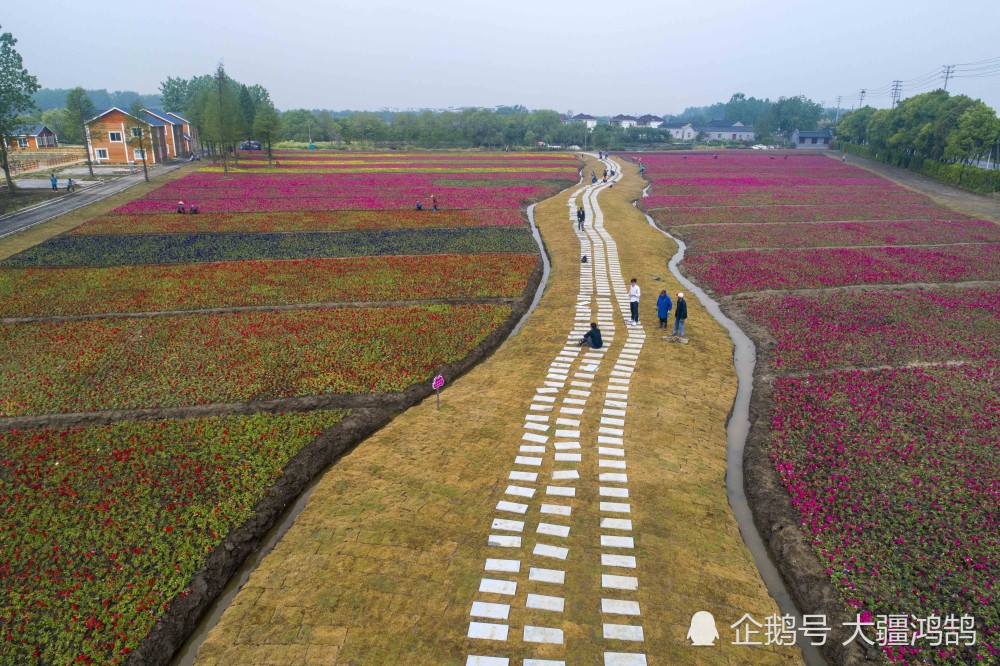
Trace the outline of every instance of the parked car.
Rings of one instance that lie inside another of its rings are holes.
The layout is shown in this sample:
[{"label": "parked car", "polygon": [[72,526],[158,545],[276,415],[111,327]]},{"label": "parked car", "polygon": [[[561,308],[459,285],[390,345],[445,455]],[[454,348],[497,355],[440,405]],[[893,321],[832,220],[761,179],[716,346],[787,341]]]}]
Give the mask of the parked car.
[{"label": "parked car", "polygon": [[250,140],[242,143],[240,147],[241,150],[262,150],[262,144],[258,141]]}]

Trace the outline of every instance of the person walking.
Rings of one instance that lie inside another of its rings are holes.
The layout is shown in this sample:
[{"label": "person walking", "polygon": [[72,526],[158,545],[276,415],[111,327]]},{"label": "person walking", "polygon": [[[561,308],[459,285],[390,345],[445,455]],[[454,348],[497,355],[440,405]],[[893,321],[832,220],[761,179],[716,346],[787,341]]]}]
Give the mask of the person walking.
[{"label": "person walking", "polygon": [[67,193],[71,193],[75,191],[75,186],[74,182],[72,178],[68,178],[67,185]]},{"label": "person walking", "polygon": [[673,306],[670,298],[665,289],[660,292],[657,302],[657,309],[659,321],[659,328],[664,329],[668,328],[668,324],[669,314]]},{"label": "person walking", "polygon": [[600,349],[603,345],[601,333],[596,322],[591,322],[591,329],[585,333],[582,339],[577,345],[580,346],[587,344],[593,349]]},{"label": "person walking", "polygon": [[683,293],[678,293],[677,298],[677,305],[675,311],[675,325],[673,331],[673,337],[679,337],[681,341],[684,341],[685,323],[687,316],[687,307]]},{"label": "person walking", "polygon": [[577,211],[578,231],[584,231],[585,212],[583,207],[579,207]]},{"label": "person walking", "polygon": [[630,289],[628,294],[631,313],[631,323],[634,327],[639,325],[639,302],[641,292],[636,278],[632,278],[630,282]]},{"label": "person walking", "polygon": [[439,210],[436,195],[432,195],[432,210],[433,212],[437,212]]},{"label": "person walking", "polygon": [[58,190],[57,189],[57,185],[58,181],[57,176],[53,173],[51,174],[50,175],[50,179],[51,189],[54,191]]}]

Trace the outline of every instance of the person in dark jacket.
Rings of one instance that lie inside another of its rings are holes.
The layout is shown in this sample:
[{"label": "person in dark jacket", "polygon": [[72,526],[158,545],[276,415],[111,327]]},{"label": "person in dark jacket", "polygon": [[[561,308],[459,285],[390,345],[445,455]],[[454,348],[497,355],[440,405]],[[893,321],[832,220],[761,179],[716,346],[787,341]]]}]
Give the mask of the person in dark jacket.
[{"label": "person in dark jacket", "polygon": [[593,322],[591,324],[591,329],[586,333],[578,344],[580,346],[587,344],[594,349],[598,349],[603,346],[603,342],[600,330],[599,329],[597,323]]},{"label": "person in dark jacket", "polygon": [[679,336],[682,340],[684,336],[685,323],[687,316],[687,307],[683,293],[678,293],[677,298],[677,305],[675,311],[675,325],[673,331],[673,336]]},{"label": "person in dark jacket", "polygon": [[665,290],[662,289],[657,301],[657,307],[659,322],[659,328],[665,329],[668,328],[668,322],[669,314],[673,306],[671,299]]},{"label": "person in dark jacket", "polygon": [[577,211],[578,228],[580,231],[584,231],[585,212],[582,206]]}]

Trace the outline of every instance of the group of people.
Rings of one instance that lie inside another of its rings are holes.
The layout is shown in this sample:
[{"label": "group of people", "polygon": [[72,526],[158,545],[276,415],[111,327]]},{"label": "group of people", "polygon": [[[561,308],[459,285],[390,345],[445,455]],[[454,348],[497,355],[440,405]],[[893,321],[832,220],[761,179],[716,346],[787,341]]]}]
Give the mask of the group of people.
[{"label": "group of people", "polygon": [[[432,211],[436,212],[439,210],[438,206],[438,202],[436,198],[436,195],[432,195],[431,200],[432,198]],[[418,200],[416,204],[416,210],[419,211],[423,210],[423,206],[422,201]]]},{"label": "group of people", "polygon": [[184,201],[178,201],[177,208],[177,214],[184,214],[186,213],[191,214],[198,214],[199,212],[197,205],[193,204],[193,203],[186,206]]},{"label": "group of people", "polygon": [[[58,190],[58,179],[55,173],[50,174],[50,180],[51,188],[54,192]],[[69,194],[75,191],[75,184],[72,178],[68,178],[67,181],[66,189]]]},{"label": "group of people", "polygon": [[[670,312],[673,311],[675,320],[672,337],[677,338],[684,342],[685,324],[688,315],[686,301],[682,292],[677,294],[676,309],[665,289],[660,292],[657,302],[657,313],[659,321],[659,328],[664,329],[668,328]],[[639,326],[639,306],[641,291],[636,278],[631,278],[628,296],[630,307],[630,326]],[[577,345],[587,344],[592,348],[597,349],[603,345],[601,334],[597,324],[592,322],[590,328]]]}]

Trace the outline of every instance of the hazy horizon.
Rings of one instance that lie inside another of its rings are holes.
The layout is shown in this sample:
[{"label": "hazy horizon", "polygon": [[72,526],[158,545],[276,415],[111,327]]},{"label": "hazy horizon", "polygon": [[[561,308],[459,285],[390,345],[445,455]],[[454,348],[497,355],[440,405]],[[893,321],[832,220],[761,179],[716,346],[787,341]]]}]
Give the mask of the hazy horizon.
[{"label": "hazy horizon", "polygon": [[[125,18],[135,4],[111,0],[98,7],[62,6],[55,22],[50,12],[27,12],[0,20],[1,30],[13,32],[25,65],[43,87],[125,90],[157,94],[160,82],[170,76],[186,78],[212,72],[221,59],[234,79],[266,86],[278,108],[354,110],[522,106],[596,115],[680,113],[684,108],[726,101],[736,91],[758,98],[803,95],[828,107],[857,107],[860,89],[867,88],[865,103],[888,108],[893,80],[902,80],[902,98],[943,86],[942,65],[960,65],[947,90],[979,99],[1000,109],[1000,47],[993,34],[1000,9],[993,0],[969,0],[942,12],[939,4],[924,0],[867,3],[851,0],[832,6],[786,0],[721,0],[709,6],[668,6],[643,0],[620,6],[591,3],[509,1],[499,13],[446,0],[415,4],[392,0],[340,5],[308,0],[280,12],[261,0],[213,5],[175,0],[156,21],[141,20],[135,30]],[[965,65],[991,59],[987,65]]]}]

